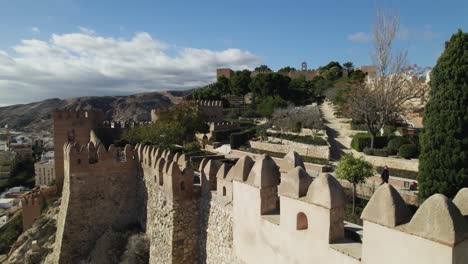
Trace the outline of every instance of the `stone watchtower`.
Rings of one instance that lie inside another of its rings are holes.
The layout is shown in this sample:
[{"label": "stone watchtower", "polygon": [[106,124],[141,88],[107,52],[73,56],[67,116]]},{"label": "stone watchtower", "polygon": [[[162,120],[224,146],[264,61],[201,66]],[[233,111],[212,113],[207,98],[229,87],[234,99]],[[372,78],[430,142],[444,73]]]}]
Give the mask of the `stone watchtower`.
[{"label": "stone watchtower", "polygon": [[54,122],[53,127],[54,139],[55,171],[57,186],[59,191],[62,190],[64,174],[64,166],[63,147],[65,143],[70,143],[87,144],[90,140],[90,134],[91,130],[95,129],[104,121],[104,114],[100,111],[79,111],[55,110],[53,113],[53,118]]}]

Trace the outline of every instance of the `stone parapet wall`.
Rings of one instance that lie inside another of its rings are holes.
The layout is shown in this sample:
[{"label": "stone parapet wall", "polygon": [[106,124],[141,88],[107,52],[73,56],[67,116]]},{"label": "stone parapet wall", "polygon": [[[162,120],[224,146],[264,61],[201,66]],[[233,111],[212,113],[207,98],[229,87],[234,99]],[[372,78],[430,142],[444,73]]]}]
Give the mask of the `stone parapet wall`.
[{"label": "stone parapet wall", "polygon": [[[329,166],[317,164],[309,163],[305,162],[304,164],[305,168],[308,172],[317,172],[319,173],[324,172],[328,172],[330,168],[329,167]],[[257,159],[261,157],[262,155],[244,151],[238,150],[231,150],[229,154],[230,155],[239,158],[243,157],[248,156],[256,160]],[[276,164],[280,169],[280,171],[285,172],[286,170],[282,168],[286,167],[282,164],[284,163],[282,158],[278,158],[274,157],[272,159],[274,160]]]},{"label": "stone parapet wall", "polygon": [[132,149],[128,144],[125,150],[125,159],[118,159],[116,149],[111,145],[107,151],[102,146],[96,150],[90,142],[86,148],[68,144],[64,149],[64,181],[60,211],[57,223],[57,232],[54,252],[54,263],[78,263],[89,255],[94,245],[91,241],[96,241],[102,235],[111,228],[122,229],[134,224],[138,221],[136,212],[137,204],[136,194],[137,170],[137,163]]},{"label": "stone parapet wall", "polygon": [[210,196],[203,196],[201,200],[200,229],[200,263],[214,264],[217,263],[240,263],[234,254],[233,249],[233,230],[232,205],[230,201],[218,196],[216,192],[212,192]]},{"label": "stone parapet wall", "polygon": [[249,141],[249,143],[252,148],[269,151],[273,152],[288,153],[292,151],[296,151],[299,155],[303,156],[314,157],[318,158],[329,159],[330,155],[330,145],[322,146],[318,146],[295,142],[287,140],[282,140],[275,138],[268,137],[270,138],[268,139],[274,142],[278,142],[279,144],[270,143],[261,141]]},{"label": "stone parapet wall", "polygon": [[378,166],[382,167],[386,165],[387,166],[391,169],[393,168],[403,170],[413,171],[418,172],[419,160],[417,159],[410,159],[412,160],[398,158],[386,157],[373,156],[367,155],[361,152],[354,151],[352,152],[356,155],[361,156],[375,166]]}]

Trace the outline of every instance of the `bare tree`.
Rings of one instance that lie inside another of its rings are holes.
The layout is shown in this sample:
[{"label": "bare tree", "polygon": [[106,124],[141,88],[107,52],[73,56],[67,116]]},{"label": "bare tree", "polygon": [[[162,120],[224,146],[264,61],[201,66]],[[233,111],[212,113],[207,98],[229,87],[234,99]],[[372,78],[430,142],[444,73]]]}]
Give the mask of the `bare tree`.
[{"label": "bare tree", "polygon": [[376,17],[373,27],[373,49],[371,55],[372,60],[375,67],[375,74],[370,74],[368,80],[363,84],[352,87],[347,95],[347,101],[345,108],[350,116],[356,120],[364,121],[371,136],[371,148],[374,148],[374,140],[377,134],[389,120],[393,116],[399,115],[404,112],[406,103],[413,99],[423,96],[427,86],[424,81],[424,72],[427,70],[407,63],[407,52],[403,50],[395,52],[391,49],[398,32],[399,22],[399,15],[385,10],[377,10]]},{"label": "bare tree", "polygon": [[299,131],[303,128],[307,128],[312,130],[314,138],[318,132],[323,129],[323,121],[320,112],[319,108],[316,106],[306,106],[304,107],[291,107],[279,109],[275,110],[272,116],[271,121],[274,126],[282,132]]}]

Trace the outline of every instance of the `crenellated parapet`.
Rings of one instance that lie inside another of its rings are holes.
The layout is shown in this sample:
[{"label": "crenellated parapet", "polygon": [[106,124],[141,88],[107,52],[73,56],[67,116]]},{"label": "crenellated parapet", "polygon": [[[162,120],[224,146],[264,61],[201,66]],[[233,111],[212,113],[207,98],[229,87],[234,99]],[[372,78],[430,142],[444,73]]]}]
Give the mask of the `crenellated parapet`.
[{"label": "crenellated parapet", "polygon": [[122,149],[111,145],[106,149],[97,137],[92,140],[86,144],[72,143],[67,143],[63,146],[64,180],[60,212],[57,221],[57,235],[55,245],[54,263],[71,263],[78,262],[90,254],[93,247],[88,241],[96,241],[110,228],[122,229],[139,222],[137,211],[137,200],[138,160],[133,146],[127,145]]},{"label": "crenellated parapet", "polygon": [[86,119],[95,120],[104,120],[104,114],[102,111],[96,110],[87,110],[89,111],[81,110],[75,111],[71,110],[55,109],[53,112],[53,117],[55,121],[55,119],[68,120],[82,120]]},{"label": "crenellated parapet", "polygon": [[[464,263],[468,257],[468,223],[464,214],[468,200],[466,188],[460,190],[453,202],[441,194],[435,194],[428,198],[423,203],[412,217],[398,192],[391,185],[383,184],[375,193],[362,213],[364,237],[362,247],[362,259],[368,263],[400,263],[404,262],[419,263]],[[377,253],[376,249],[382,246],[391,248],[391,252],[383,251]],[[414,249],[411,255],[407,253],[409,248]]]},{"label": "crenellated parapet", "polygon": [[220,100],[196,100],[194,101],[198,106],[203,107],[222,107],[222,101]]},{"label": "crenellated parapet", "polygon": [[79,173],[80,169],[85,169],[90,170],[94,169],[99,170],[103,168],[101,166],[131,167],[136,169],[135,156],[133,147],[127,144],[123,149],[117,149],[112,143],[107,150],[101,143],[96,147],[93,142],[89,142],[86,146],[81,146],[76,143],[69,143],[64,145],[64,162],[69,165],[70,173],[77,172]]},{"label": "crenellated parapet", "polygon": [[210,130],[210,132],[222,130],[227,130],[236,129],[240,128],[240,124],[237,122],[209,122]]},{"label": "crenellated parapet", "polygon": [[355,241],[345,235],[344,215],[346,202],[343,187],[332,174],[321,174],[314,178],[305,171],[299,156],[290,152],[284,159],[283,167],[288,167],[289,171],[280,175],[278,167],[271,162],[269,156],[262,156],[253,163],[248,158],[241,159],[230,170],[225,166],[220,167],[217,174],[217,196],[225,196],[232,201],[234,254],[246,263],[464,263],[468,256],[468,229],[466,217],[467,213],[468,195],[467,189],[462,189],[452,201],[439,194],[434,195],[425,201],[412,217],[410,212],[400,195],[391,185],[385,184],[378,188],[362,213],[363,224],[363,241]]},{"label": "crenellated parapet", "polygon": [[144,176],[146,180],[151,180],[152,182],[151,186],[154,186],[156,192],[161,191],[165,193],[165,195],[171,199],[190,199],[193,193],[194,175],[193,169],[184,154],[177,153],[153,146],[145,145],[147,146],[137,145],[135,149],[138,156],[138,159],[143,169]]}]

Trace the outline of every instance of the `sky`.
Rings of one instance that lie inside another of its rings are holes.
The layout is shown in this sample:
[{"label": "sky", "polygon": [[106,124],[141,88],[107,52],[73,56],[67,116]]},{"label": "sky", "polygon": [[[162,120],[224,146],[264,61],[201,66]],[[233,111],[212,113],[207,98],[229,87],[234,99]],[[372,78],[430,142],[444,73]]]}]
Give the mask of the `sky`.
[{"label": "sky", "polygon": [[342,63],[350,60],[357,66],[370,64],[371,36],[371,27],[376,8],[390,9],[400,14],[400,26],[393,50],[407,50],[409,63],[421,66],[434,66],[444,48],[444,44],[457,29],[468,30],[468,0],[428,1],[413,0],[409,1],[312,1],[275,1],[213,1],[209,0],[187,1],[173,0],[169,1],[49,0],[0,0],[0,106],[38,101],[43,99],[101,95],[120,95],[163,90],[181,90],[203,86],[216,80],[215,68],[252,69],[261,64],[266,64],[275,70],[285,66],[300,68],[301,62],[307,61],[309,68],[316,68],[333,60]]}]

